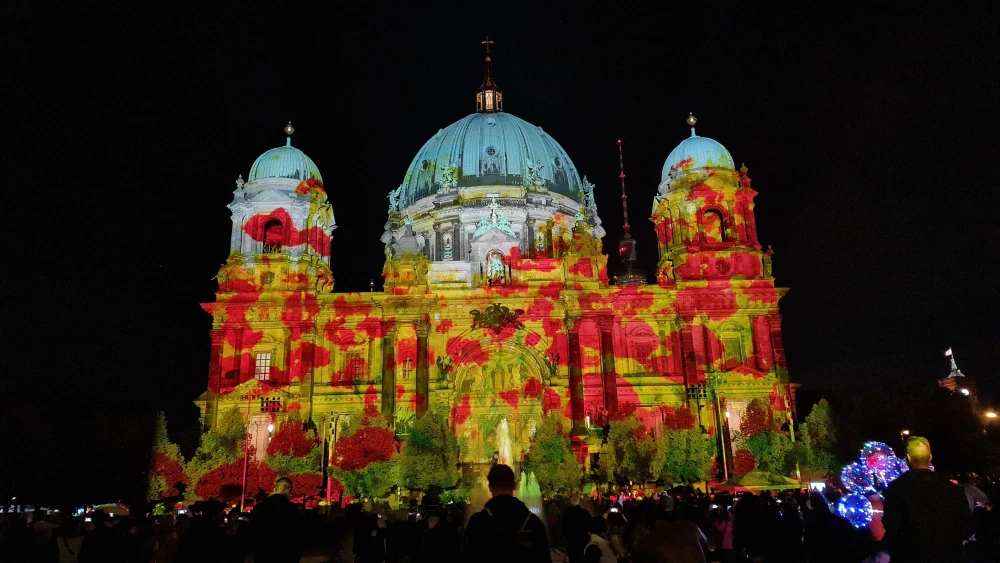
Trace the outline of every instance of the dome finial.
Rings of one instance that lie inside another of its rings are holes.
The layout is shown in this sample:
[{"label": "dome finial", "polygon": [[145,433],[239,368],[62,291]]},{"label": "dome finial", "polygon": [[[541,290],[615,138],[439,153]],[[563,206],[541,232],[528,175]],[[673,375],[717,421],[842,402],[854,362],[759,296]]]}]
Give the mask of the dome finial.
[{"label": "dome finial", "polygon": [[286,146],[291,146],[291,135],[296,131],[292,124],[290,120],[287,125],[284,127],[284,131],[287,137],[286,142]]},{"label": "dome finial", "polygon": [[495,43],[487,36],[485,40],[481,42],[485,47],[486,51],[484,80],[477,92],[477,113],[490,113],[502,111],[502,94],[500,89],[494,82],[492,78],[491,65],[490,46]]},{"label": "dome finial", "polygon": [[697,118],[693,114],[693,112],[689,112],[689,116],[687,117],[686,122],[691,128],[691,137],[697,136],[695,132],[695,126],[697,122]]}]

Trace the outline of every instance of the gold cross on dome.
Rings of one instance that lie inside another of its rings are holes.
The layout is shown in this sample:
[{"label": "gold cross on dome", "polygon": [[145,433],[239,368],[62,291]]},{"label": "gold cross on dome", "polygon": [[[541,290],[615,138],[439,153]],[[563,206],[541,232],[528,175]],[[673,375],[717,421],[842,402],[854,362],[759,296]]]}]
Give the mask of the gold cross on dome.
[{"label": "gold cross on dome", "polygon": [[488,57],[490,53],[490,45],[494,44],[494,41],[490,40],[488,36],[487,35],[485,40],[480,43],[486,46],[486,53]]}]

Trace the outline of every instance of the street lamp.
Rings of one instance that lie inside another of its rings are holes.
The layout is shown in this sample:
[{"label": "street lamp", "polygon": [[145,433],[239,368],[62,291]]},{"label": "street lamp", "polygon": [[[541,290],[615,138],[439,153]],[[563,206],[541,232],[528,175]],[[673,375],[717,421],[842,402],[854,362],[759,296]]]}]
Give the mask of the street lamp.
[{"label": "street lamp", "polygon": [[992,411],[989,411],[985,413],[986,418],[991,419],[996,419],[997,417],[998,416],[996,412]]}]

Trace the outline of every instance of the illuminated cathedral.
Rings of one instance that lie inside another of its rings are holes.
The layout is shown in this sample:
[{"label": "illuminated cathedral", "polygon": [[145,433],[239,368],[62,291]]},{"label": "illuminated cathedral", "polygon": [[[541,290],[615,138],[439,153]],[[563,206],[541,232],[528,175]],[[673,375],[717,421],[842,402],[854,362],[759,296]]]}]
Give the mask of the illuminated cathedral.
[{"label": "illuminated cathedral", "polygon": [[373,404],[400,433],[430,408],[446,414],[459,442],[462,463],[487,462],[494,450],[496,427],[506,419],[515,461],[527,445],[534,426],[548,412],[563,416],[579,460],[586,462],[599,450],[601,428],[622,409],[633,410],[655,432],[667,410],[688,407],[699,425],[723,446],[721,460],[732,469],[732,439],[750,399],[768,398],[774,410],[790,418],[795,404],[785,365],[778,302],[787,290],[774,286],[770,251],[763,251],[757,237],[751,180],[722,144],[696,133],[694,116],[688,118],[689,131],[678,128],[678,145],[666,154],[649,221],[657,236],[659,258],[655,272],[644,273],[637,263],[628,224],[617,248],[624,266],[616,280],[609,280],[602,240],[605,234],[591,184],[550,133],[507,112],[487,54],[485,78],[475,96],[476,111],[437,131],[417,152],[396,188],[387,187],[388,210],[382,240],[385,250],[383,291],[335,293],[336,270],[352,266],[330,262],[336,192],[327,193],[315,163],[292,143],[293,127],[285,127],[286,143],[260,155],[233,192],[230,255],[218,273],[216,301],[202,305],[213,318],[208,389],[197,401],[205,431],[228,409],[237,408],[248,418],[251,438],[261,456],[273,424],[296,414],[331,445],[344,422]]}]

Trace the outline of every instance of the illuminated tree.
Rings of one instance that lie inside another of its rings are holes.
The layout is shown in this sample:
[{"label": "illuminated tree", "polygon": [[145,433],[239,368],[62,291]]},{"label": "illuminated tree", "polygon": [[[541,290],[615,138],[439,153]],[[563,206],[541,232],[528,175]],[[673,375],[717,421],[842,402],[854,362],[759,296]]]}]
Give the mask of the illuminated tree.
[{"label": "illuminated tree", "polygon": [[[230,505],[239,501],[243,485],[244,459],[241,457],[231,462],[223,464],[205,473],[198,479],[194,493],[198,500],[217,499]],[[272,492],[276,477],[275,472],[264,463],[251,459],[246,466],[247,477],[246,484],[246,492],[247,498],[252,498],[261,490],[267,493]]]},{"label": "illuminated tree", "polygon": [[289,476],[301,474],[319,473],[322,461],[322,444],[316,439],[314,430],[304,430],[302,420],[296,413],[292,413],[288,420],[281,422],[276,432],[269,443],[267,449],[267,454],[264,460],[266,464],[279,474]]},{"label": "illuminated tree", "polygon": [[650,482],[658,476],[659,469],[656,465],[657,449],[655,441],[641,421],[633,413],[625,419],[610,421],[607,440],[602,446],[599,461],[599,472],[610,482],[625,482],[630,481],[640,483]]},{"label": "illuminated tree", "polygon": [[[740,423],[740,430],[734,438],[735,446],[740,450],[744,450],[752,455],[757,470],[780,474],[788,474],[794,465],[794,454],[790,437],[775,426],[773,410],[767,398],[760,397],[751,400]],[[746,460],[740,469],[745,468],[749,464]],[[737,474],[743,472],[734,467]]]},{"label": "illuminated tree", "polygon": [[456,485],[460,476],[457,466],[458,462],[458,440],[448,425],[447,418],[436,411],[429,411],[414,422],[404,442],[399,460],[399,471],[402,484],[412,490],[427,490],[431,488],[450,489]]},{"label": "illuminated tree", "polygon": [[715,441],[700,429],[691,428],[681,429],[665,428],[657,444],[659,454],[657,459],[663,461],[660,465],[660,476],[666,483],[674,485],[690,483],[710,478],[715,454]]},{"label": "illuminated tree", "polygon": [[292,497],[303,496],[318,496],[323,480],[323,475],[321,470],[323,445],[316,439],[314,430],[304,430],[302,421],[296,410],[289,414],[289,418],[281,423],[268,445],[267,454],[263,461],[277,476],[287,476],[292,480],[293,486],[291,493]]},{"label": "illuminated tree", "polygon": [[564,418],[553,412],[544,417],[536,427],[534,436],[532,437],[524,470],[535,474],[541,493],[546,496],[552,496],[560,491],[576,489],[580,483],[582,471],[571,448],[570,438],[563,425]]},{"label": "illuminated tree", "polygon": [[148,481],[147,500],[151,501],[180,495],[179,484],[183,489],[188,483],[188,478],[184,466],[185,462],[178,446],[169,441],[165,414],[159,411],[154,429],[153,449]]},{"label": "illuminated tree", "polygon": [[801,438],[803,445],[806,466],[825,472],[836,473],[840,468],[840,464],[833,452],[837,441],[836,434],[833,426],[831,408],[826,399],[822,398],[817,404],[813,406],[804,424],[800,425],[798,434]]},{"label": "illuminated tree", "polygon": [[746,449],[741,448],[734,451],[734,472],[737,474],[743,474],[751,472],[756,468],[756,461],[752,453]]},{"label": "illuminated tree", "polygon": [[332,470],[337,479],[342,483],[347,494],[363,499],[374,499],[386,496],[398,482],[398,444],[392,431],[387,428],[387,423],[374,406],[369,405],[364,412],[357,422],[352,421],[343,429],[344,435],[337,440],[332,458]]},{"label": "illuminated tree", "polygon": [[[219,467],[230,464],[243,457],[246,437],[247,427],[239,410],[234,408],[222,413],[218,418],[215,425],[206,433],[202,437],[201,443],[197,449],[194,456],[187,465],[187,473],[192,484],[196,486],[202,476]],[[188,496],[194,496],[190,487]]]}]

